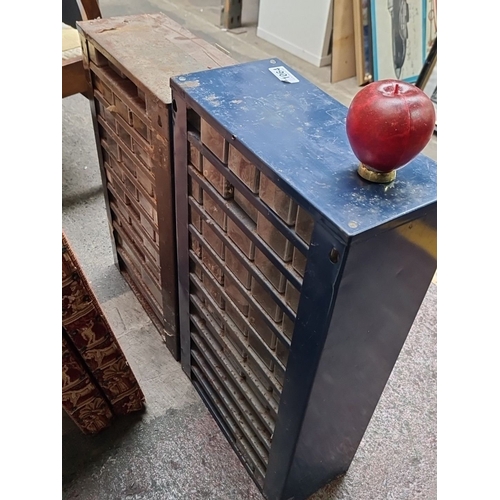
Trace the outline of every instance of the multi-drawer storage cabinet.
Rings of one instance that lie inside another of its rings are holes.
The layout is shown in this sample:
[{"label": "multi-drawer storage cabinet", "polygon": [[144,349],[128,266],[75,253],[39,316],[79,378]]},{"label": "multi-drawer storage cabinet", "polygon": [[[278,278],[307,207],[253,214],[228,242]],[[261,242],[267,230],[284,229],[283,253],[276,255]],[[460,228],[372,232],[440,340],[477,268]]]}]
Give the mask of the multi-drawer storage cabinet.
[{"label": "multi-drawer storage cabinet", "polygon": [[346,108],[279,61],[272,59],[177,76],[172,79],[181,348],[181,364],[266,498],[274,500],[303,499],[348,469],[428,288],[436,268],[436,163],[421,155],[401,170],[393,184],[372,184],[357,175],[357,161],[347,141],[345,129]]},{"label": "multi-drawer storage cabinet", "polygon": [[91,102],[96,140],[113,247],[117,264],[160,332],[172,354],[178,360],[177,278],[176,274],[175,231],[170,115],[171,92],[168,78],[181,73],[234,64],[233,60],[221,51],[195,36],[162,14],[153,14],[94,20],[78,23],[87,75],[92,91]]}]

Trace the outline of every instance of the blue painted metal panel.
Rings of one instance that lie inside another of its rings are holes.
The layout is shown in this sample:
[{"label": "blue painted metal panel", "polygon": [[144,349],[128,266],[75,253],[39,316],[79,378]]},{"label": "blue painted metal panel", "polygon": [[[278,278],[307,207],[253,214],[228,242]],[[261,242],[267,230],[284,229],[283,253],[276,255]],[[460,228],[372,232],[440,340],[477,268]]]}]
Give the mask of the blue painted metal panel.
[{"label": "blue painted metal panel", "polygon": [[[357,174],[358,161],[351,150],[345,131],[346,108],[278,59],[249,63],[184,75],[173,79],[173,85],[181,89],[203,113],[209,116],[219,124],[222,130],[230,131],[235,140],[256,157],[281,184],[287,183],[288,188],[284,187],[299,203],[329,221],[345,236],[352,236],[381,225],[403,214],[436,201],[436,163],[422,154],[399,171],[396,181],[390,185],[376,185],[363,180]],[[283,66],[298,77],[299,83],[284,83],[272,74],[268,68]]]}]

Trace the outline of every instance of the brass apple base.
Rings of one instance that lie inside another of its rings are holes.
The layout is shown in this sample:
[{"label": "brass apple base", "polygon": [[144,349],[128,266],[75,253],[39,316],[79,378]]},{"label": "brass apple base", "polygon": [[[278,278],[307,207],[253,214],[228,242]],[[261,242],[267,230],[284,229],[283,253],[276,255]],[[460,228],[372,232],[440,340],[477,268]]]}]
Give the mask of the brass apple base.
[{"label": "brass apple base", "polygon": [[396,177],[396,169],[389,172],[379,172],[371,169],[362,163],[360,163],[358,169],[358,173],[362,178],[371,182],[378,183],[388,183],[393,181]]}]

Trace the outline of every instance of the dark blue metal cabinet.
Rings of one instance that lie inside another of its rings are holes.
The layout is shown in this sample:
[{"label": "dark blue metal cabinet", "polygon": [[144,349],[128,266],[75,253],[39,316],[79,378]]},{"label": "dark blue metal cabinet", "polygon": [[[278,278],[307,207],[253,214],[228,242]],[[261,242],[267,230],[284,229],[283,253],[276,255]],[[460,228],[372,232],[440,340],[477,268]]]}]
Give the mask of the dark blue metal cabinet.
[{"label": "dark blue metal cabinet", "polygon": [[180,304],[181,364],[267,500],[303,499],[347,471],[436,270],[436,163],[421,155],[398,172],[397,180],[387,185],[369,183],[358,176],[356,162],[345,133],[346,108],[278,60],[272,59],[173,77],[174,149]]}]

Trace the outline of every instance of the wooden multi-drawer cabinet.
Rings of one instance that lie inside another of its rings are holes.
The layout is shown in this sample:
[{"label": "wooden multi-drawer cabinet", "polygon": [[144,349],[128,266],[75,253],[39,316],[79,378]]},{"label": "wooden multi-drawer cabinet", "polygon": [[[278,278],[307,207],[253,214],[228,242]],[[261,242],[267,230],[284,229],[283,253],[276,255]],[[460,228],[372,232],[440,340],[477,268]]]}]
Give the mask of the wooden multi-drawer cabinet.
[{"label": "wooden multi-drawer cabinet", "polygon": [[396,181],[390,185],[371,184],[357,174],[358,163],[348,143],[345,130],[346,108],[275,58],[178,76],[172,79],[179,288],[181,364],[267,500],[302,500],[348,469],[433,276],[436,265],[436,163],[421,155],[401,170]]},{"label": "wooden multi-drawer cabinet", "polygon": [[234,64],[233,60],[215,47],[198,38],[163,14],[153,14],[102,19],[78,23],[87,77],[92,90],[91,107],[108,217],[116,263],[157,327],[174,357],[179,359],[175,226],[172,155],[170,77],[181,73]]}]

